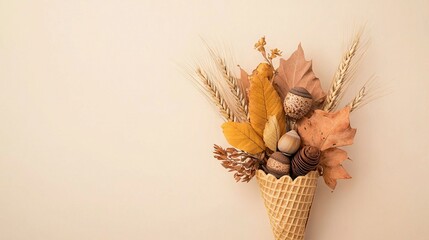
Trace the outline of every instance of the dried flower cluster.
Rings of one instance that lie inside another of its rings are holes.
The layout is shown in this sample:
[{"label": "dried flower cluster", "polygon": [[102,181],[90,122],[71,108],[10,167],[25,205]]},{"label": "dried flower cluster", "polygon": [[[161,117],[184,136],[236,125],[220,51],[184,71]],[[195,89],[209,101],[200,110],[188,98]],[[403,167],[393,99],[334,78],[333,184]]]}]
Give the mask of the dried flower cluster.
[{"label": "dried flower cluster", "polygon": [[272,60],[277,57],[280,57],[282,53],[278,48],[270,49],[270,53],[267,54],[265,47],[266,43],[265,37],[263,37],[259,39],[257,43],[255,43],[254,48],[261,53],[264,59],[268,62],[271,67],[273,67],[273,65]]}]

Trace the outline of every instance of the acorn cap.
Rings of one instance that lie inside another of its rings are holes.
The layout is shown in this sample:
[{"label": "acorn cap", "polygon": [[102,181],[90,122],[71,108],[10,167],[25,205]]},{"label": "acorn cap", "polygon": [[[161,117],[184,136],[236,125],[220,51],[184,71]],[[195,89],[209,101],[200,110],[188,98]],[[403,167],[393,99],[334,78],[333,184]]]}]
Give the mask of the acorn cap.
[{"label": "acorn cap", "polygon": [[295,87],[291,89],[288,91],[296,95],[306,98],[312,99],[312,95],[304,88],[302,87]]},{"label": "acorn cap", "polygon": [[290,159],[284,155],[280,152],[273,152],[275,153],[271,154],[270,158],[272,158],[284,164],[290,164]]}]

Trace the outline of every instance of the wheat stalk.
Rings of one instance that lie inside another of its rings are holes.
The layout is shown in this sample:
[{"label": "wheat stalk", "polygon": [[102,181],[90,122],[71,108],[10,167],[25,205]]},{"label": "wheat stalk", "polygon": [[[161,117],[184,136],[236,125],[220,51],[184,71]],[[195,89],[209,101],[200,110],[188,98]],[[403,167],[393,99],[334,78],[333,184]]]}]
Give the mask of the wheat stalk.
[{"label": "wheat stalk", "polygon": [[240,114],[242,119],[240,119],[244,121],[247,119],[248,113],[248,105],[245,97],[244,90],[245,89],[241,89],[238,83],[238,80],[232,73],[225,62],[225,60],[219,57],[218,60],[219,67],[221,70],[224,78],[228,84],[230,88],[234,98],[237,103],[237,111],[242,114]]},{"label": "wheat stalk", "polygon": [[200,59],[195,65],[194,70],[187,70],[188,74],[196,81],[193,82],[197,83],[198,87],[209,100],[218,108],[221,115],[226,121],[243,122],[248,122],[248,106],[246,92],[239,79],[235,77],[230,68],[225,56],[231,58],[230,52],[225,50],[225,49],[220,53],[214,50],[203,40],[210,56]]},{"label": "wheat stalk", "polygon": [[197,77],[198,77],[200,81],[200,85],[204,88],[205,92],[204,92],[212,101],[218,108],[220,113],[224,119],[224,120],[229,121],[235,121],[236,119],[233,112],[228,105],[226,100],[221,93],[216,85],[201,68],[197,68],[196,71]]},{"label": "wheat stalk", "polygon": [[354,111],[362,105],[364,101],[366,96],[367,96],[368,92],[365,86],[363,86],[355,97],[348,105],[350,108],[350,112]]},{"label": "wheat stalk", "polygon": [[350,72],[351,67],[353,58],[356,54],[359,46],[361,33],[357,33],[351,45],[347,51],[344,55],[340,64],[333,78],[331,86],[327,95],[323,110],[327,111],[331,111],[335,109],[339,103],[351,79]]},{"label": "wheat stalk", "polygon": [[242,122],[247,121],[248,117],[248,105],[245,94],[245,89],[242,89],[239,84],[239,79],[236,78],[230,69],[226,61],[224,56],[230,56],[229,52],[224,49],[222,54],[215,50],[205,41],[204,42],[213,62],[214,62],[218,71],[218,75],[222,77],[228,89],[226,94],[230,97],[232,101],[233,107],[231,107],[237,119]]},{"label": "wheat stalk", "polygon": [[380,87],[380,82],[378,82],[375,76],[374,76],[369,79],[359,91],[354,98],[347,106],[350,107],[350,112],[351,112],[358,109],[371,101],[376,99],[386,94],[384,90]]}]

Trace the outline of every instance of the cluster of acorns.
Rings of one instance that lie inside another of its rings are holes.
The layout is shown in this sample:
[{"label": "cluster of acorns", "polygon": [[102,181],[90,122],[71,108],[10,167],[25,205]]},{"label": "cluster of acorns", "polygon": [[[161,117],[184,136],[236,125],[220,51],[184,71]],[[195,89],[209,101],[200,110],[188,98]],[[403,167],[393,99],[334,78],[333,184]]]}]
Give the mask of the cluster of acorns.
[{"label": "cluster of acorns", "polygon": [[[321,152],[318,148],[311,146],[301,146],[301,138],[295,130],[290,130],[279,139],[277,146],[278,151],[270,155],[266,165],[266,171],[278,178],[285,175],[289,175],[293,178],[300,176],[306,175],[307,173],[316,169],[319,163]],[[285,114],[290,118],[296,121],[300,119],[310,111],[313,103],[313,99],[310,93],[304,88],[300,87],[296,87],[291,89],[285,97],[284,104]]]}]

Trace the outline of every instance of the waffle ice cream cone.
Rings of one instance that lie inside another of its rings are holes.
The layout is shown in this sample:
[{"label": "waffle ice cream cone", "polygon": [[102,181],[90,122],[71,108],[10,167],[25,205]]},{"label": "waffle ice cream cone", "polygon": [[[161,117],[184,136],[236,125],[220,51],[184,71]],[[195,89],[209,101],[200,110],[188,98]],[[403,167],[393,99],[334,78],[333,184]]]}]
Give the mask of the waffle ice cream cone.
[{"label": "waffle ice cream cone", "polygon": [[263,170],[258,170],[256,176],[265,206],[267,210],[274,235],[276,240],[300,240],[304,239],[305,230],[317,184],[318,172],[316,171],[309,172],[307,175],[298,177],[293,181],[290,176],[284,176],[279,179],[270,174],[266,174]]}]

